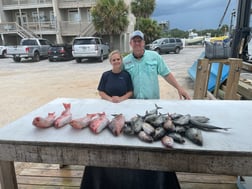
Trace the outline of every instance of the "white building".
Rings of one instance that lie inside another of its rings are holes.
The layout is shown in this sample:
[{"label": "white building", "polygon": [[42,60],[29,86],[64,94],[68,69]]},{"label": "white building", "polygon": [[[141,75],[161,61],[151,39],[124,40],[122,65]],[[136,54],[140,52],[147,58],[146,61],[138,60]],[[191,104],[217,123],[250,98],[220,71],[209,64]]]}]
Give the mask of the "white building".
[{"label": "white building", "polygon": [[[92,6],[95,6],[97,0],[0,0],[0,36],[1,34],[0,44],[7,45],[18,45],[21,38],[30,37],[42,37],[47,39],[54,43],[72,43],[73,38],[77,36],[92,36],[97,35],[94,27],[91,21],[91,14],[90,10]],[[129,25],[126,32],[114,37],[114,47],[123,52],[129,52],[129,34],[134,30],[135,18],[130,12],[129,14]],[[105,42],[109,42],[109,36],[102,36]],[[129,7],[132,0],[125,0],[125,2]]]}]

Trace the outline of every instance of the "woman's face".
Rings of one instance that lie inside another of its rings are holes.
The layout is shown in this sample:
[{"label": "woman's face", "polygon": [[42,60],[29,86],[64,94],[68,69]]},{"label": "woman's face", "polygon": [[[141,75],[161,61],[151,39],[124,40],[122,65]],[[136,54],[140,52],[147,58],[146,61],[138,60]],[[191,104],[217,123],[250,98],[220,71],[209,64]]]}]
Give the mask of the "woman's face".
[{"label": "woman's face", "polygon": [[115,68],[120,68],[121,66],[122,60],[120,54],[116,53],[112,55],[110,59],[110,61],[111,65]]}]

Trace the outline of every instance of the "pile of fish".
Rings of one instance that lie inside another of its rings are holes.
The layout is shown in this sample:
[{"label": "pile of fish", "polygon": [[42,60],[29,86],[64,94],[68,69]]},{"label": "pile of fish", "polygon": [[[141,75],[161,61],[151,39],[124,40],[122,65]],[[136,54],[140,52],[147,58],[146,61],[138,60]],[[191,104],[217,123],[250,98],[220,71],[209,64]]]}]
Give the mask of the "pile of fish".
[{"label": "pile of fish", "polygon": [[74,119],[72,118],[72,114],[70,110],[72,104],[68,103],[63,103],[64,109],[60,116],[56,117],[55,113],[48,113],[48,116],[44,118],[38,116],[33,119],[32,124],[37,127],[42,128],[54,127],[59,128],[69,124],[71,126],[76,129],[83,129],[89,127],[93,133],[98,134],[106,128],[108,128],[114,136],[118,136],[123,133],[126,135],[135,135],[141,140],[145,142],[151,143],[155,141],[161,141],[164,146],[171,148],[173,147],[174,142],[182,144],[185,143],[185,138],[189,139],[192,143],[202,146],[203,144],[203,139],[201,131],[211,131],[224,130],[226,131],[231,128],[223,128],[208,124],[209,118],[202,116],[193,116],[189,114],[184,115],[176,113],[168,114],[170,113],[163,114],[158,111],[162,107],[160,107],[155,104],[155,109],[145,112],[145,115],[136,115],[129,120],[126,120],[124,114],[114,114],[112,119],[109,120],[105,112],[101,112],[97,113],[87,114],[80,118]]}]

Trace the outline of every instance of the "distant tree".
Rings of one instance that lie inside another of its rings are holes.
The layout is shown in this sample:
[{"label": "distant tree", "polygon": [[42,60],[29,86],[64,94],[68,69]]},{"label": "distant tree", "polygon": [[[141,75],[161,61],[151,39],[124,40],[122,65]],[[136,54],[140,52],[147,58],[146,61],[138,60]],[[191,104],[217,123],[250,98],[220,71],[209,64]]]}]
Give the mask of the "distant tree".
[{"label": "distant tree", "polygon": [[175,29],[171,29],[169,33],[169,36],[167,37],[171,37],[184,38],[188,38],[188,34],[190,34],[186,31],[180,30],[176,28]]},{"label": "distant tree", "polygon": [[139,21],[139,29],[144,32],[145,43],[147,44],[161,37],[161,28],[158,24],[157,21],[147,18],[140,18]]},{"label": "distant tree", "polygon": [[139,29],[139,22],[140,18],[149,18],[153,12],[155,8],[155,0],[133,0],[131,3],[131,11],[134,15],[136,18],[136,24],[135,28],[138,29]]},{"label": "distant tree", "polygon": [[114,35],[118,35],[125,31],[127,28],[129,23],[128,18],[128,7],[124,2],[123,0],[98,0],[96,5],[91,9],[92,21],[97,32],[102,35],[109,35],[110,37],[110,47],[112,50],[114,46],[113,37]]}]

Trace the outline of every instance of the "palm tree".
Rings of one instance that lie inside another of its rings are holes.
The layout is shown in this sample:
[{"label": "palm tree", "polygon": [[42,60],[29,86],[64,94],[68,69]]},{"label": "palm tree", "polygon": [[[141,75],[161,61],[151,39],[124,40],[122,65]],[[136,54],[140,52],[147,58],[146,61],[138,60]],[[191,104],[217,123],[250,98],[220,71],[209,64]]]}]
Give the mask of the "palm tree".
[{"label": "palm tree", "polygon": [[139,28],[144,32],[145,36],[144,39],[145,37],[145,43],[147,44],[153,41],[161,36],[161,28],[158,24],[157,21],[147,18],[140,18],[139,21]]},{"label": "palm tree", "polygon": [[153,12],[155,8],[155,0],[134,0],[133,2],[132,0],[131,6],[131,10],[132,12],[135,16],[137,18],[141,17],[146,18],[150,17]]},{"label": "palm tree", "polygon": [[113,36],[116,35],[120,34],[125,31],[128,26],[129,23],[128,18],[128,7],[124,2],[123,0],[98,0],[97,5],[92,8],[91,12],[93,19],[92,21],[97,32],[102,35],[109,35],[110,37],[110,46],[112,50],[113,48]]},{"label": "palm tree", "polygon": [[140,18],[149,18],[153,12],[155,8],[155,0],[135,0],[131,2],[131,11],[134,15],[136,18],[136,29],[139,29],[139,22]]}]

